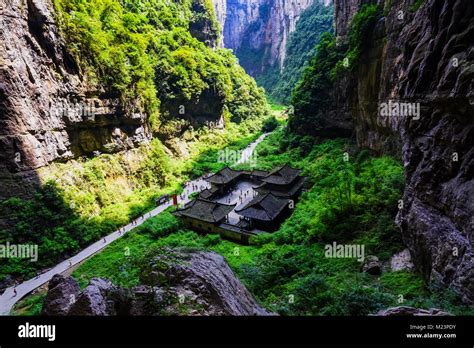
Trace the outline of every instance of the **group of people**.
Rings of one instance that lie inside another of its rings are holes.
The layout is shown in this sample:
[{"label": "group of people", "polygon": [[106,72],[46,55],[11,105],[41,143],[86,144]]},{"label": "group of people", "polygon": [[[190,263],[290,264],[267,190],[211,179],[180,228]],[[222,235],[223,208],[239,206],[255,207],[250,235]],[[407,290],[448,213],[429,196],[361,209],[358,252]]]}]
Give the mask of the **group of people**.
[{"label": "group of people", "polygon": [[180,199],[183,200],[192,193],[204,190],[206,187],[207,189],[207,185],[203,185],[199,186],[199,185],[192,182],[188,183],[186,183],[183,193],[182,192],[180,196],[179,194]]},{"label": "group of people", "polygon": [[[251,195],[253,191],[249,189],[250,190],[248,190],[244,192],[243,190],[236,190],[232,191],[232,194],[236,194],[238,192],[236,191],[240,191],[239,194],[238,199],[240,204],[246,199],[251,196]],[[231,202],[232,204],[232,196],[226,199],[226,203],[230,204]]]},{"label": "group of people", "polygon": [[[206,187],[202,185],[199,187],[197,184],[193,183],[187,183],[185,187],[186,191],[186,195],[189,195],[189,189],[191,189],[193,193],[194,192],[198,191],[198,189],[202,190]],[[147,218],[151,217],[151,212],[145,214],[134,220],[131,223],[132,226],[137,226],[137,225],[139,221],[144,221],[146,217]],[[122,235],[125,231],[125,227],[123,227],[118,230],[119,235]],[[15,286],[13,289],[13,297],[17,297],[17,290]],[[181,199],[185,198],[184,192],[180,195]],[[71,266],[72,268],[72,263],[69,259],[68,263],[70,268]],[[107,241],[107,240],[104,236],[103,241],[104,245]],[[40,277],[38,275],[36,278]]]}]

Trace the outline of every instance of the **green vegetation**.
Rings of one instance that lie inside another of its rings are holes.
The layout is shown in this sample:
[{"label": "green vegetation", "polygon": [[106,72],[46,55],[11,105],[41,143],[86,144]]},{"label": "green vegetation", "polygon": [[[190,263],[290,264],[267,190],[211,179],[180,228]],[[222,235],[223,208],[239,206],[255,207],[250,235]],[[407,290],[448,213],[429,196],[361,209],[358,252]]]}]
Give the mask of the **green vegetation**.
[{"label": "green vegetation", "polygon": [[296,85],[309,61],[314,54],[316,45],[318,44],[322,33],[332,31],[333,6],[325,6],[316,1],[302,13],[300,18],[297,23],[295,31],[290,34],[286,48],[286,52],[284,64],[284,68],[281,72],[278,66],[268,70],[257,78],[257,82],[265,88],[270,99],[285,104],[289,103],[291,92]]},{"label": "green vegetation", "polygon": [[350,25],[347,44],[337,45],[334,36],[328,33],[322,34],[314,56],[304,71],[301,79],[292,93],[291,103],[294,107],[294,115],[289,122],[290,130],[299,134],[306,134],[319,135],[320,131],[325,128],[329,111],[333,110],[337,102],[334,90],[335,85],[340,76],[348,70],[354,69],[364,49],[368,44],[372,30],[380,14],[377,5],[369,5],[365,4],[354,16]]},{"label": "green vegetation", "polygon": [[262,130],[265,132],[270,132],[274,130],[278,127],[279,123],[276,117],[273,116],[273,117],[268,118],[264,124]]},{"label": "green vegetation", "polygon": [[333,70],[337,63],[345,56],[336,45],[335,39],[330,33],[324,33],[321,37],[320,42],[317,47],[317,52],[305,70],[301,79],[292,94],[291,103],[294,107],[294,116],[290,117],[289,124],[290,130],[299,134],[310,134],[317,135],[318,131],[325,126],[324,118],[327,117],[327,113],[334,105],[334,94],[332,90],[335,80]]},{"label": "green vegetation", "polygon": [[218,162],[218,150],[226,146],[230,149],[238,150],[244,148],[260,134],[257,127],[261,127],[262,121],[239,124],[231,124],[224,132],[220,130],[212,131],[201,129],[197,135],[189,135],[188,143],[193,150],[189,158],[169,158],[159,140],[154,138],[149,147],[143,146],[128,152],[110,155],[104,154],[92,159],[74,161],[64,164],[54,164],[44,170],[43,176],[46,182],[31,199],[11,198],[0,203],[0,215],[5,216],[10,226],[0,230],[0,241],[20,244],[38,244],[39,261],[33,263],[23,259],[0,259],[0,281],[9,275],[15,277],[28,278],[34,276],[38,270],[51,266],[104,236],[108,234],[155,207],[155,199],[165,193],[179,192],[183,182],[208,172],[218,170],[226,164]]},{"label": "green vegetation", "polygon": [[[6,216],[13,228],[0,230],[0,241],[39,244],[39,261],[35,264],[13,259],[1,260],[0,281],[7,276],[30,278],[38,269],[50,266],[154,207],[154,199],[164,193],[179,192],[184,181],[221,168],[226,164],[218,161],[218,151],[227,146],[231,149],[243,149],[263,131],[274,131],[257,148],[257,168],[268,170],[284,163],[300,168],[308,178],[309,188],[300,198],[293,213],[277,231],[253,238],[250,245],[244,246],[223,240],[217,235],[200,235],[185,228],[168,210],[148,220],[83,263],[72,274],[83,288],[93,276],[108,278],[118,286],[129,287],[137,285],[151,255],[167,247],[215,251],[224,256],[235,273],[263,306],[282,315],[366,315],[391,306],[404,305],[426,308],[438,307],[455,314],[474,314],[463,306],[454,293],[427,286],[418,274],[407,271],[384,271],[380,277],[361,272],[361,263],[354,258],[330,258],[325,256],[325,246],[331,243],[364,245],[366,255],[375,255],[383,262],[388,262],[391,256],[404,248],[394,220],[404,183],[402,164],[389,156],[375,157],[366,150],[359,150],[348,140],[338,139],[321,141],[316,137],[299,134],[316,134],[324,125],[324,116],[333,105],[332,87],[342,69],[357,63],[378,14],[376,6],[364,5],[352,21],[347,46],[337,47],[333,36],[327,33],[306,39],[304,31],[329,24],[322,8],[302,19],[300,31],[290,40],[288,68],[283,74],[297,76],[311,49],[311,42],[319,40],[316,53],[307,66],[292,96],[295,113],[285,128],[278,117],[263,118],[267,111],[262,92],[237,64],[230,51],[210,48],[219,35],[210,0],[183,0],[171,2],[164,0],[119,1],[115,0],[72,1],[54,0],[59,22],[83,75],[91,84],[104,87],[110,95],[120,97],[124,106],[146,112],[156,133],[172,133],[175,124],[169,107],[177,101],[193,101],[213,90],[223,103],[222,114],[226,121],[225,129],[187,129],[179,138],[162,142],[156,137],[151,143],[127,152],[55,164],[41,170],[46,183],[30,200],[12,198],[0,203],[0,215]],[[36,294],[19,302],[14,310],[16,315],[39,314],[45,294]],[[287,79],[273,91],[275,98],[282,98],[296,80]],[[207,39],[199,29],[205,26],[213,29]],[[272,106],[275,113],[283,111],[282,106]]]},{"label": "green vegetation", "polygon": [[[83,1],[55,0],[54,3],[60,27],[68,43],[68,47],[78,63],[83,77],[93,86],[105,89],[110,96],[119,96],[126,111],[131,112],[138,110],[148,114],[153,130],[159,132],[162,120],[177,116],[171,110],[175,104],[186,104],[204,97],[212,90],[223,101],[224,111],[230,113],[234,119],[241,120],[252,117],[263,116],[267,110],[263,92],[238,64],[235,57],[228,50],[212,48],[219,35],[219,28],[211,1],[207,0],[186,0],[175,2],[163,0],[145,0],[133,1],[103,0]],[[211,29],[207,36],[203,36],[202,30],[204,26]]]},{"label": "green vegetation", "polygon": [[[217,162],[217,151],[226,146],[240,148],[252,141],[260,133],[263,120],[269,111],[264,93],[238,64],[236,59],[229,50],[214,48],[220,32],[211,0],[186,0],[170,2],[166,0],[121,1],[117,0],[54,0],[54,7],[61,32],[85,82],[90,90],[109,98],[118,98],[126,113],[141,112],[146,113],[155,138],[151,142],[129,151],[115,154],[104,154],[91,159],[78,158],[67,163],[54,163],[38,170],[44,186],[30,199],[11,198],[0,203],[0,216],[5,217],[8,228],[0,229],[0,240],[15,243],[33,243],[39,245],[40,260],[34,264],[24,260],[0,259],[0,282],[8,275],[23,278],[31,277],[40,269],[48,267],[114,230],[154,207],[156,197],[166,193],[179,192],[182,182],[224,165]],[[206,127],[176,127],[183,122],[172,112],[176,104],[192,105],[200,99],[205,107],[220,105],[208,116],[212,119],[225,118],[225,129],[210,129]]]},{"label": "green vegetation", "polygon": [[415,0],[411,6],[410,7],[410,11],[415,12],[421,7],[424,2],[424,0]]},{"label": "green vegetation", "polygon": [[29,296],[19,301],[15,306],[11,314],[13,315],[22,316],[40,315],[43,303],[45,297],[45,293],[40,293],[33,295]]},{"label": "green vegetation", "polygon": [[380,15],[378,5],[366,5],[368,4],[362,6],[352,19],[349,29],[349,49],[346,56],[348,58],[350,67],[354,66],[358,60],[364,48],[368,47],[373,28]]},{"label": "green vegetation", "polygon": [[[222,254],[236,274],[263,306],[284,315],[365,315],[387,307],[400,305],[400,295],[405,305],[427,308],[435,307],[444,309],[456,314],[467,313],[465,308],[454,295],[427,288],[419,276],[409,271],[385,272],[379,277],[360,272],[361,265],[357,260],[349,258],[326,258],[324,252],[324,246],[335,241],[340,244],[365,244],[365,254],[377,255],[384,263],[395,253],[403,248],[398,231],[394,224],[394,218],[403,185],[402,165],[388,156],[374,158],[366,151],[355,151],[352,144],[344,140],[331,140],[320,143],[310,143],[308,139],[289,134],[282,126],[265,139],[258,147],[258,167],[268,169],[276,165],[286,163],[303,168],[310,181],[311,189],[302,196],[292,215],[277,232],[260,236],[254,239],[251,245],[244,246],[223,240],[217,235],[201,235],[185,229],[169,212],[165,212],[147,221],[81,265],[73,274],[83,287],[91,277],[107,277],[118,285],[126,287],[138,284],[140,272],[153,251],[164,247],[209,250]],[[293,145],[307,142],[303,148]]]}]

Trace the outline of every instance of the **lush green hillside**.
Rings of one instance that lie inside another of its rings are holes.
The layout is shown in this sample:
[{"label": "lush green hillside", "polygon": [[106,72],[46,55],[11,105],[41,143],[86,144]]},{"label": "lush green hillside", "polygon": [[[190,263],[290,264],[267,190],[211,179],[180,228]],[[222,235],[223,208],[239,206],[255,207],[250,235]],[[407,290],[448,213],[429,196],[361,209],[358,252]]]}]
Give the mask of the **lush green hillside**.
[{"label": "lush green hillside", "polygon": [[291,96],[291,103],[294,107],[294,116],[290,119],[289,126],[292,131],[301,134],[321,135],[320,131],[326,124],[325,118],[330,110],[334,109],[335,102],[334,87],[337,81],[337,77],[347,71],[354,69],[364,47],[368,45],[368,38],[379,15],[377,5],[364,5],[354,17],[349,28],[348,43],[343,45],[336,45],[336,38],[331,34],[326,32],[322,35],[314,56],[304,71],[302,76]]},{"label": "lush green hillside", "polygon": [[319,41],[322,33],[332,31],[333,6],[325,6],[317,2],[303,12],[297,23],[295,31],[290,34],[286,48],[286,57],[284,63],[284,69],[280,72],[278,67],[272,68],[257,78],[259,85],[263,86],[271,100],[279,103],[288,104],[290,100],[291,92],[299,80],[304,69],[315,52],[315,48]]},{"label": "lush green hillside", "polygon": [[39,248],[39,255],[48,255],[33,263],[26,259],[0,258],[0,282],[8,276],[29,278],[37,271],[54,265],[62,259],[75,253],[86,246],[129,222],[155,206],[155,199],[165,193],[180,192],[182,183],[203,173],[220,169],[224,164],[218,162],[218,150],[224,147],[240,149],[246,146],[257,137],[262,123],[253,121],[249,124],[233,125],[225,131],[202,131],[197,134],[189,134],[189,145],[194,149],[189,157],[174,158],[167,154],[159,140],[154,138],[150,146],[142,146],[131,151],[115,154],[104,154],[92,159],[82,159],[65,163],[57,163],[43,169],[44,185],[37,191],[32,199],[11,198],[0,203],[0,213],[9,227],[0,228],[0,240],[18,244],[37,244]]},{"label": "lush green hillside", "polygon": [[[160,131],[160,124],[164,118],[168,120],[179,116],[178,106],[185,105],[190,118],[203,109],[213,109],[208,116],[218,118],[223,112],[227,118],[237,120],[262,116],[265,112],[265,102],[263,93],[237,63],[235,57],[227,50],[214,48],[219,35],[219,30],[211,0],[182,0],[178,1],[152,0],[125,1],[113,0],[72,1],[68,0],[54,0],[60,26],[70,49],[82,70],[82,74],[91,85],[104,88],[107,94],[120,97],[127,108],[148,112],[154,131]],[[194,110],[197,101],[201,101],[200,109]]]}]

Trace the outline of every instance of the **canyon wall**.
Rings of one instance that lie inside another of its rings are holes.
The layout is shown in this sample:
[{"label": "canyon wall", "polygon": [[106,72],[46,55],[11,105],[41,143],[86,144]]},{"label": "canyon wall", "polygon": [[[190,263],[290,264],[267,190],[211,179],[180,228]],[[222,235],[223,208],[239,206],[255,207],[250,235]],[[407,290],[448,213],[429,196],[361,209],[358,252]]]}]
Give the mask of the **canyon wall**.
[{"label": "canyon wall", "polygon": [[[473,98],[474,52],[472,41],[474,34],[474,2],[461,0],[424,0],[419,9],[414,1],[379,1],[380,16],[354,71],[336,85],[337,99],[343,103],[333,110],[342,119],[352,119],[345,126],[354,132],[358,145],[381,154],[387,153],[401,157],[405,167],[406,185],[397,219],[404,241],[409,248],[417,266],[427,281],[434,285],[446,286],[460,293],[466,303],[474,303],[474,250],[473,246],[474,210],[474,102]],[[339,43],[346,41],[350,20],[365,1],[355,0],[335,0],[336,37]],[[396,101],[420,106],[420,117],[380,117],[381,104]]]},{"label": "canyon wall", "polygon": [[241,65],[253,76],[258,76],[271,67],[282,68],[284,64],[288,37],[295,29],[298,20],[303,11],[317,1],[326,5],[330,4],[333,0],[213,0],[219,22],[223,32],[223,43],[226,48],[232,49],[239,59]]},{"label": "canyon wall", "polygon": [[146,116],[133,105],[123,105],[115,97],[105,95],[102,91],[92,89],[80,76],[79,69],[59,33],[52,10],[52,5],[49,1],[37,0],[8,0],[0,9],[0,61],[0,182],[2,187],[0,191],[0,200],[12,196],[22,197],[30,195],[39,181],[35,170],[54,161],[65,161],[84,155],[91,155],[97,151],[111,153],[130,148],[149,141],[151,136],[146,121]]}]

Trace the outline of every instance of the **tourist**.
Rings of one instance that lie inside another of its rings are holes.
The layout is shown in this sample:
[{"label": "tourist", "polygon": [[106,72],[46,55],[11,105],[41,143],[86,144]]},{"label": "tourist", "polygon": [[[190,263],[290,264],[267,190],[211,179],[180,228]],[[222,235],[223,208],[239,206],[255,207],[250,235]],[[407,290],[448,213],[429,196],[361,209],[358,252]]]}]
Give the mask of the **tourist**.
[{"label": "tourist", "polygon": [[103,241],[103,243],[106,243],[106,238],[104,238]]},{"label": "tourist", "polygon": [[16,297],[17,295],[17,291],[15,287],[13,290],[14,296],[12,297]]}]

